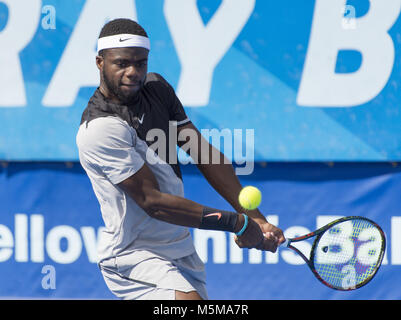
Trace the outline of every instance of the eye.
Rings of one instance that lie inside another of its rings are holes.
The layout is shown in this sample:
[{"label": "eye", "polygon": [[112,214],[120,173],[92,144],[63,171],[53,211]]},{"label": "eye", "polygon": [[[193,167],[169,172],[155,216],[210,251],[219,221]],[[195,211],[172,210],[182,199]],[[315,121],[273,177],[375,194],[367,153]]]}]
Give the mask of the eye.
[{"label": "eye", "polygon": [[147,65],[147,61],[143,61],[136,63],[136,67],[145,67]]},{"label": "eye", "polygon": [[114,63],[117,67],[122,68],[126,68],[128,65],[127,61],[123,60],[117,60],[115,61],[114,62]]}]

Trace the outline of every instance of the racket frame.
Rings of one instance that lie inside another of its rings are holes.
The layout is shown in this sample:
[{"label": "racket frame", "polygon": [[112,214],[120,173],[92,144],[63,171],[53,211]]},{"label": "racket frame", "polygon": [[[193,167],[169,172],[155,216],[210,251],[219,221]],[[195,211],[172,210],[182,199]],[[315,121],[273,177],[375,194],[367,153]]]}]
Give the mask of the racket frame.
[{"label": "racket frame", "polygon": [[[293,238],[288,239],[280,245],[289,248],[297,253],[301,257],[311,270],[317,279],[325,285],[333,289],[343,291],[348,291],[356,289],[361,287],[365,285],[373,279],[381,265],[385,253],[386,245],[386,239],[385,235],[383,231],[379,225],[373,221],[365,217],[357,216],[347,216],[333,221],[318,229],[305,235]],[[334,286],[327,282],[320,276],[316,270],[314,265],[314,261],[315,249],[320,239],[326,230],[340,223],[351,220],[357,220],[355,219],[367,221],[375,227],[376,227],[380,234],[382,239],[380,254],[379,258],[374,271],[372,275],[362,282],[353,287],[345,288]],[[313,237],[316,237],[313,242],[311,250],[309,259],[297,248],[291,245],[291,243],[306,240]]]}]

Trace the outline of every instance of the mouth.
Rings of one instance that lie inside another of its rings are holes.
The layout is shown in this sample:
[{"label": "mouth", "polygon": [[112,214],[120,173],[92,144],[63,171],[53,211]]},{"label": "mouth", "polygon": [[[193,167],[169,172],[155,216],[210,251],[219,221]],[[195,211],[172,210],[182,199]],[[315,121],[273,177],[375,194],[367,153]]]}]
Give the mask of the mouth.
[{"label": "mouth", "polygon": [[139,87],[140,84],[138,83],[121,83],[121,86],[130,87]]}]

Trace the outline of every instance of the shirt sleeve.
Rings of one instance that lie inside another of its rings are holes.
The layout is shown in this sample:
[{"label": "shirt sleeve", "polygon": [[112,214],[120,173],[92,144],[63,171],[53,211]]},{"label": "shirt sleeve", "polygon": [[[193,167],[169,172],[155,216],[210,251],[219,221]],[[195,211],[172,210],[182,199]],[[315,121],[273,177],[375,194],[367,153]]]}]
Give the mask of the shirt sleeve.
[{"label": "shirt sleeve", "polygon": [[130,130],[130,127],[120,119],[112,117],[106,117],[93,120],[86,127],[84,124],[83,128],[86,132],[83,134],[85,138],[80,141],[79,150],[85,160],[89,165],[94,166],[104,174],[113,184],[117,184],[128,178],[137,172],[144,165],[144,160],[135,148],[137,139],[135,130]]},{"label": "shirt sleeve", "polygon": [[177,121],[177,127],[179,127],[187,124],[191,121],[190,120],[187,116],[181,102],[180,101],[176,95],[174,90],[170,85],[170,104],[169,108],[170,120],[173,121]]}]

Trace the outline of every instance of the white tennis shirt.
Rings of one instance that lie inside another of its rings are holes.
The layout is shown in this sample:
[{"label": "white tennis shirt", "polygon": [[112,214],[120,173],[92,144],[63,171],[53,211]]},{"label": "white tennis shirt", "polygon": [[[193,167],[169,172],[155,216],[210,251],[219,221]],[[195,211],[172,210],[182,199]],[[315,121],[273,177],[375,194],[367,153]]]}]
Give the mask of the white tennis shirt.
[{"label": "white tennis shirt", "polygon": [[[191,254],[195,252],[192,239],[188,228],[171,224],[151,218],[136,202],[116,185],[135,173],[146,163],[155,175],[161,191],[179,196],[184,196],[182,180],[175,173],[171,166],[159,158],[155,161],[158,156],[148,147],[147,143],[139,138],[135,129],[122,119],[114,116],[96,118],[88,123],[82,123],[77,134],[76,141],[79,151],[79,159],[89,178],[98,201],[105,226],[98,241],[98,259],[99,263],[107,259],[132,253],[139,250],[147,250],[169,259],[177,259]],[[140,256],[136,255],[137,260]]]}]

